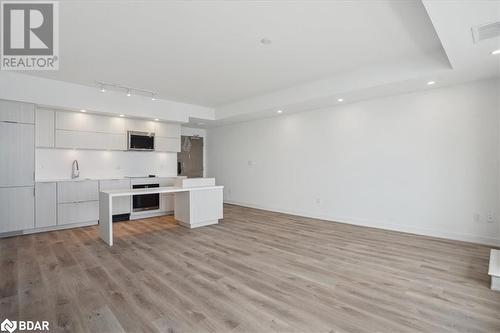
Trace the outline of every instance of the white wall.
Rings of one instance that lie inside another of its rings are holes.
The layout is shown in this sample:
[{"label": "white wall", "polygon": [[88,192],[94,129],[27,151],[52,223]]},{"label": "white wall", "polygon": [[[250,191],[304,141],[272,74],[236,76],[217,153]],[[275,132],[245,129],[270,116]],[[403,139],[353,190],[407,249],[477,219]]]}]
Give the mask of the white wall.
[{"label": "white wall", "polygon": [[67,179],[71,178],[72,164],[73,160],[78,159],[80,170],[80,178],[111,178],[127,176],[146,176],[150,174],[154,174],[158,176],[177,176],[176,170],[177,153],[117,151],[100,151],[86,150],[56,149],[36,148],[35,169],[37,180],[58,179]]},{"label": "white wall", "polygon": [[[217,183],[225,186],[225,201],[260,208],[349,223],[478,242],[500,244],[499,217],[499,143],[500,81],[488,80],[350,104],[328,109],[298,113],[225,126],[209,130],[210,143],[208,147],[208,176],[217,178]],[[494,223],[486,222],[488,214],[494,214]],[[479,214],[479,221],[474,220],[475,214]]]}]

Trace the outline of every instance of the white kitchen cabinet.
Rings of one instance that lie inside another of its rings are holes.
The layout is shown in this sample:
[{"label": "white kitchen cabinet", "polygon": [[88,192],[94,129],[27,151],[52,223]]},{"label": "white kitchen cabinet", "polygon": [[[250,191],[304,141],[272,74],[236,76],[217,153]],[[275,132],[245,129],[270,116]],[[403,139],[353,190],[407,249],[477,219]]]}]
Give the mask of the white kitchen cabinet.
[{"label": "white kitchen cabinet", "polygon": [[57,216],[56,211],[57,207],[56,188],[56,183],[35,183],[35,227],[37,228],[53,226],[57,225]]},{"label": "white kitchen cabinet", "polygon": [[160,152],[180,152],[181,150],[181,142],[180,138],[174,138],[156,137],[155,135],[155,151]]},{"label": "white kitchen cabinet", "polygon": [[34,188],[32,187],[12,187],[0,188],[0,233],[24,230],[34,228]]},{"label": "white kitchen cabinet", "polygon": [[57,215],[57,225],[65,225],[78,223],[97,222],[99,218],[99,201],[87,201],[85,202],[63,203],[58,204]]},{"label": "white kitchen cabinet", "polygon": [[13,186],[33,186],[34,182],[34,125],[21,123],[12,123],[0,122],[0,187]]},{"label": "white kitchen cabinet", "polygon": [[[130,183],[130,179],[119,179],[115,180],[99,180],[99,191],[114,190],[130,189],[131,187]],[[123,214],[131,214],[131,197],[127,196],[125,197],[117,197],[113,198],[112,205],[112,215]]]},{"label": "white kitchen cabinet", "polygon": [[0,121],[4,121],[13,122],[34,124],[34,105],[29,103],[16,102],[14,101],[0,100]]},{"label": "white kitchen cabinet", "polygon": [[180,138],[181,134],[181,125],[179,124],[173,123],[169,123],[157,122],[156,124],[155,131],[155,135],[161,137]]},{"label": "white kitchen cabinet", "polygon": [[126,120],[126,130],[129,131],[137,131],[150,133],[155,132],[156,126],[156,122],[152,121],[136,119],[132,119],[128,118]]},{"label": "white kitchen cabinet", "polygon": [[56,130],[55,144],[57,148],[93,149],[100,150],[126,150],[127,142],[126,134],[99,133],[95,132],[85,132],[61,130]]},{"label": "white kitchen cabinet", "polygon": [[36,109],[35,119],[36,117],[35,125],[36,143],[36,147],[54,147],[55,142],[54,141],[55,132],[54,123],[55,112],[53,110],[43,109]]},{"label": "white kitchen cabinet", "polygon": [[99,200],[98,187],[98,180],[83,180],[79,181],[65,181],[57,183],[57,203],[70,203],[88,201],[94,201]]},{"label": "white kitchen cabinet", "polygon": [[112,134],[126,134],[126,119],[118,117],[103,116],[84,113],[60,111],[56,111],[55,128],[59,130],[93,132],[107,133]]}]

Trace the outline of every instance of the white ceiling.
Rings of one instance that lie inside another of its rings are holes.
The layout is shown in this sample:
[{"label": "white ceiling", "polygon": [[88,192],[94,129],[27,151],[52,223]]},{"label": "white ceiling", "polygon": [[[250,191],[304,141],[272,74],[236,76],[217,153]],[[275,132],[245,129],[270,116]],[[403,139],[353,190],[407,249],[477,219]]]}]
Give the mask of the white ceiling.
[{"label": "white ceiling", "polygon": [[[500,61],[489,54],[491,48],[500,43],[498,38],[473,45],[470,30],[472,25],[500,20],[500,0],[334,1],[67,1],[60,1],[60,70],[56,72],[31,72],[27,74],[92,86],[98,80],[114,82],[158,92],[160,98],[214,107],[217,124],[274,115],[277,109],[295,112],[334,105],[340,95],[346,102],[426,88],[423,82],[432,79],[443,85],[491,76],[500,75]],[[262,37],[273,41],[268,45],[260,44]],[[201,121],[193,118],[193,125]]]},{"label": "white ceiling", "polygon": [[[44,72],[35,75],[92,86],[96,80],[110,81],[156,91],[164,98],[208,106],[219,106],[265,93],[324,78],[362,67],[375,66],[381,62],[391,61],[399,64],[411,56],[412,63],[440,57],[444,67],[447,63],[441,45],[420,1],[175,1],[60,1],[60,34],[61,62],[59,72]],[[269,46],[260,44],[262,38],[273,40]]]}]

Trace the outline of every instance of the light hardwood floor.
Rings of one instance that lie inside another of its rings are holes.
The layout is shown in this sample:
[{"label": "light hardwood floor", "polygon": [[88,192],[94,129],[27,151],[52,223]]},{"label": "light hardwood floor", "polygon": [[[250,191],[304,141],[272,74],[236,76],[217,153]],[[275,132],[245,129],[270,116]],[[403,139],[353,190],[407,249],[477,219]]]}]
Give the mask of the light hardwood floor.
[{"label": "light hardwood floor", "polygon": [[490,291],[487,271],[489,248],[484,246],[322,221],[234,206],[225,205],[225,218],[220,225],[191,230],[176,225],[172,217],[117,223],[115,227],[115,247],[109,248],[98,237],[98,227],[91,227],[9,238],[0,240],[0,320],[6,317],[12,320],[50,320],[51,331],[136,332],[162,331],[169,332],[500,332],[500,292]]}]

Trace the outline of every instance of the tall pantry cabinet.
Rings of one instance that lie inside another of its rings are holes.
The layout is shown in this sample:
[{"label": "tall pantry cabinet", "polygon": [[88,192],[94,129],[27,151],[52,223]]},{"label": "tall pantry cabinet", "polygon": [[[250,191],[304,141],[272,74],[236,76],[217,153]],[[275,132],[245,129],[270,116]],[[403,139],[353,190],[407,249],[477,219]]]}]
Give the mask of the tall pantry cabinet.
[{"label": "tall pantry cabinet", "polygon": [[0,100],[0,233],[34,228],[34,168],[35,112],[35,108],[33,104]]}]

